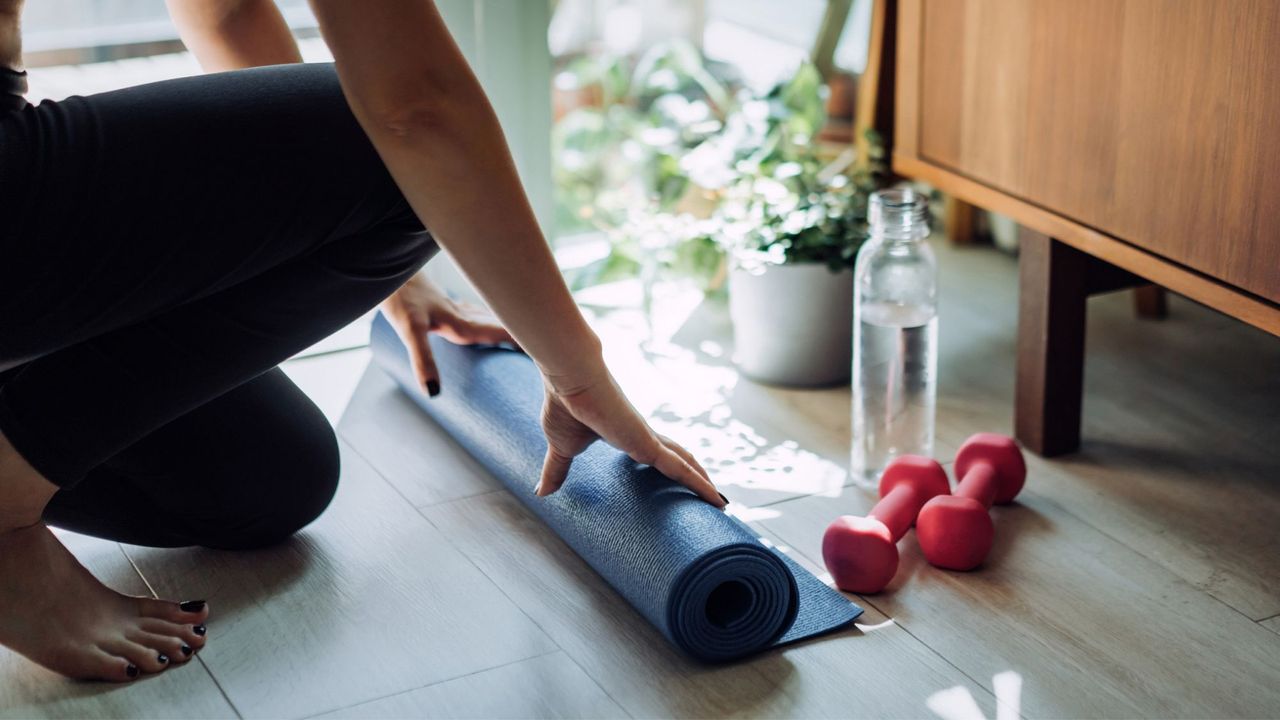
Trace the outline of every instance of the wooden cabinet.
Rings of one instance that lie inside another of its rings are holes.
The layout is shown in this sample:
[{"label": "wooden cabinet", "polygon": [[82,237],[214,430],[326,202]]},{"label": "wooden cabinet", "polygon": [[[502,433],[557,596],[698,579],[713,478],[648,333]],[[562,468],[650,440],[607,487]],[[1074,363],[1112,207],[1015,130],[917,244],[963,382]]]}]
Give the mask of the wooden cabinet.
[{"label": "wooden cabinet", "polygon": [[[1078,440],[1079,379],[1053,374],[1063,356],[1083,353],[1083,295],[1123,284],[1116,269],[1164,286],[1280,336],[1280,1],[1258,0],[898,0],[894,168],[977,205],[1008,214],[1033,231],[1024,242],[1033,245],[1023,269],[1023,333],[1045,337],[1020,339],[1019,428],[1032,448],[1051,454],[1073,449]],[[1062,388],[1032,387],[1036,383],[1067,387],[1077,409],[1063,408]],[[1078,312],[1080,321],[1062,322]]]}]

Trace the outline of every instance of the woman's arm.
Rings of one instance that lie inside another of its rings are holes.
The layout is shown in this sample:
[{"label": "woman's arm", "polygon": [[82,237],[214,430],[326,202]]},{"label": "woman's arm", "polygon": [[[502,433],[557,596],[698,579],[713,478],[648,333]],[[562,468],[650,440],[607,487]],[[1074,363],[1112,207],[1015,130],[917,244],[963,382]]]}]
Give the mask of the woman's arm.
[{"label": "woman's arm", "polygon": [[165,0],[171,16],[177,26],[184,43],[195,55],[206,73],[260,66],[301,62],[301,54],[284,18],[272,0]]},{"label": "woman's arm", "polygon": [[416,212],[558,389],[598,372],[602,365],[599,343],[572,300],[525,195],[495,113],[434,5],[427,0],[381,0],[376,3],[353,3],[346,0],[313,0],[312,4],[335,60],[342,85],[354,112]]},{"label": "woman's arm", "polygon": [[23,0],[0,0],[0,114],[20,110],[28,106],[25,97],[28,90],[27,75],[21,69],[23,65],[20,22]]},{"label": "woman's arm", "polygon": [[[301,52],[285,20],[271,0],[167,0],[171,15],[186,45],[207,72],[234,70],[266,65],[301,62]],[[509,334],[482,310],[453,300],[420,272],[382,303],[384,313],[407,345],[415,374],[421,386],[434,396],[441,392],[441,380],[427,335],[434,331],[459,344],[490,343],[515,343]]]},{"label": "woman's arm", "polygon": [[495,113],[435,7],[429,0],[381,0],[369,4],[344,0],[310,0],[335,60],[341,82],[353,111],[411,206],[457,263],[543,373],[549,388],[543,423],[550,443],[539,492],[546,494],[560,487],[571,461],[597,434],[636,460],[651,465],[719,507],[724,502],[691,456],[676,444],[655,434],[624,398],[604,365],[600,344],[573,301],[522,188]]},{"label": "woman's arm", "polygon": [[0,0],[0,68],[6,68],[12,70],[22,70],[22,50],[20,22],[23,4],[23,0]]}]

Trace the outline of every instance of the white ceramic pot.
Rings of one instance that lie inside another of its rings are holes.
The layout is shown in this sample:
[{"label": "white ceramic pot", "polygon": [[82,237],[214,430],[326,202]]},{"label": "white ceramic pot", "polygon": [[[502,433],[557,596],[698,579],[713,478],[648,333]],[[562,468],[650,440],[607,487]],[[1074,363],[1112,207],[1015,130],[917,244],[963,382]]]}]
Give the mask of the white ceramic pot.
[{"label": "white ceramic pot", "polygon": [[825,264],[797,263],[746,268],[736,267],[730,273],[729,300],[735,338],[735,362],[742,373],[755,380],[770,384],[794,386],[822,386],[848,382],[851,373],[853,296],[853,273],[850,268],[834,273]]}]

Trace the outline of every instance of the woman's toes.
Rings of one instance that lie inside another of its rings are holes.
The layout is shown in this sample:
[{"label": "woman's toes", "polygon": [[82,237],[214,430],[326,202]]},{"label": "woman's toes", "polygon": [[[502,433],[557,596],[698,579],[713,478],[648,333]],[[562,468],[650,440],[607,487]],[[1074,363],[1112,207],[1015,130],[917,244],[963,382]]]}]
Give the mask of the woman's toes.
[{"label": "woman's toes", "polygon": [[208,617],[209,611],[207,603],[203,600],[187,601],[181,603],[144,598],[139,598],[139,614],[144,617],[158,618],[179,624],[196,625],[203,623]]},{"label": "woman's toes", "polygon": [[164,658],[171,663],[183,663],[190,659],[194,651],[192,647],[180,639],[171,635],[167,635],[137,631],[129,635],[129,640],[155,651],[159,657]]},{"label": "woman's toes", "polygon": [[67,674],[75,679],[88,680],[97,680],[113,682],[128,682],[137,678],[140,674],[139,668],[126,658],[105,651],[100,648],[94,647],[83,656],[83,661],[77,670]]},{"label": "woman's toes", "polygon": [[141,673],[158,673],[169,667],[172,662],[167,652],[148,647],[139,643],[123,639],[112,643],[104,644],[103,649],[110,653],[123,657],[139,669]]},{"label": "woman's toes", "polygon": [[[145,618],[139,621],[139,628],[146,632],[178,639],[189,649],[193,652],[203,647],[206,641],[206,636],[202,634],[197,634],[194,625],[184,625],[157,618]],[[193,654],[188,651],[187,655]]]}]

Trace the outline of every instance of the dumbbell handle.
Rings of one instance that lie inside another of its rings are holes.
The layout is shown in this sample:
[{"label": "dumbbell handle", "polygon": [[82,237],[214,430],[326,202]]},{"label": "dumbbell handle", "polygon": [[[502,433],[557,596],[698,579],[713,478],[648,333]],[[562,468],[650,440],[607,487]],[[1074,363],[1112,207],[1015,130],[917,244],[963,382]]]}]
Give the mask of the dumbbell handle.
[{"label": "dumbbell handle", "polygon": [[964,477],[959,482],[953,493],[954,496],[970,498],[980,503],[988,509],[993,505],[997,490],[997,473],[993,465],[988,462],[979,460],[970,465]]},{"label": "dumbbell handle", "polygon": [[910,528],[926,499],[915,488],[905,483],[896,486],[880,499],[867,515],[869,517],[877,519],[888,528],[893,542],[900,540]]}]

